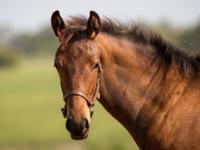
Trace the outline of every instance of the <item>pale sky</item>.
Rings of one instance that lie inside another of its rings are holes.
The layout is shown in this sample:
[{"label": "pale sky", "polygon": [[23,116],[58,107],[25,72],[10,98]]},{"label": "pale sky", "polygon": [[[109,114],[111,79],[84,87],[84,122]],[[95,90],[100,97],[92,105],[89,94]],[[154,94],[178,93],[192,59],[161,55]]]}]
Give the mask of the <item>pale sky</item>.
[{"label": "pale sky", "polygon": [[101,16],[108,16],[123,19],[131,19],[136,21],[140,20],[144,20],[149,22],[154,23],[162,21],[166,19],[175,25],[182,26],[191,25],[196,22],[200,21],[200,0],[98,0],[100,1],[94,0],[31,0],[0,0],[0,26],[4,25],[5,26],[12,27],[18,30],[37,30],[40,26],[45,24],[50,23],[50,19],[51,15],[54,10],[58,9],[63,17],[67,19],[67,16],[80,14],[88,16],[89,10],[94,10]]}]

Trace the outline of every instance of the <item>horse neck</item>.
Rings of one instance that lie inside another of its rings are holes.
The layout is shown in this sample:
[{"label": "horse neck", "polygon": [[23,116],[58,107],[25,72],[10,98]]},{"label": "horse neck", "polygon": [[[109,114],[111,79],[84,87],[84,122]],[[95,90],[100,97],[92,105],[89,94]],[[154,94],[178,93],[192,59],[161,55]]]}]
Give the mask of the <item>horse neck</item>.
[{"label": "horse neck", "polygon": [[[152,119],[151,112],[155,112],[155,108],[162,106],[151,102],[160,96],[154,91],[148,88],[148,92],[152,95],[145,94],[146,89],[152,79],[152,72],[155,72],[156,65],[150,67],[146,73],[143,72],[151,62],[150,57],[146,55],[140,50],[138,50],[137,45],[124,39],[114,38],[113,36],[101,33],[98,37],[96,41],[98,46],[101,51],[102,60],[102,64],[103,70],[101,76],[100,93],[101,97],[99,101],[113,117],[114,117],[127,129],[138,145],[142,145],[143,138],[142,136],[146,133],[145,129],[150,125],[148,121]],[[167,93],[166,89],[163,90]]]}]

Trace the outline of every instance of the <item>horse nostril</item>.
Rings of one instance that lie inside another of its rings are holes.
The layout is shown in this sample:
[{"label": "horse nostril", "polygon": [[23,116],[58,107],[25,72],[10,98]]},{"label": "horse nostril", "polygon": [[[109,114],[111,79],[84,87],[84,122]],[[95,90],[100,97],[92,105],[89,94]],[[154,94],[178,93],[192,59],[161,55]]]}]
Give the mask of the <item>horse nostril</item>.
[{"label": "horse nostril", "polygon": [[88,131],[89,127],[89,124],[87,119],[83,119],[82,124],[82,129],[81,130],[82,134],[84,134]]},{"label": "horse nostril", "polygon": [[87,119],[84,119],[82,124],[83,128],[84,130],[84,128],[88,129],[89,127],[89,123]]},{"label": "horse nostril", "polygon": [[66,123],[66,127],[68,131],[71,131],[72,129],[73,124],[72,126],[73,120],[69,118]]}]

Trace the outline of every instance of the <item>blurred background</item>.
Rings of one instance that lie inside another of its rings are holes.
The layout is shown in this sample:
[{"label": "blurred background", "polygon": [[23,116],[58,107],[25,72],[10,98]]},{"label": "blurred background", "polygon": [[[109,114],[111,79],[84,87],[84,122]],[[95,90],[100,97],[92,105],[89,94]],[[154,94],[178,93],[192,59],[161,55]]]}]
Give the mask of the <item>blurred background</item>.
[{"label": "blurred background", "polygon": [[161,34],[165,39],[183,48],[187,53],[200,53],[200,0],[170,0],[166,1],[158,0],[145,1],[125,0],[121,1],[111,0],[91,1],[93,0],[75,0],[71,1],[63,0],[36,0],[32,1],[28,0],[0,0],[0,101],[0,150],[62,150],[66,149],[75,150],[139,150],[126,130],[114,119],[110,116],[98,102],[95,108],[95,113],[93,118],[89,136],[86,140],[80,141],[72,141],[65,129],[65,122],[59,109],[63,106],[62,94],[60,88],[58,75],[53,67],[54,55],[58,42],[53,33],[50,27],[50,17],[54,10],[58,9],[65,20],[70,16],[81,14],[87,16],[90,10],[94,10],[98,12],[101,17],[105,16],[117,18],[124,21],[133,20],[137,23],[144,25],[154,31]]}]

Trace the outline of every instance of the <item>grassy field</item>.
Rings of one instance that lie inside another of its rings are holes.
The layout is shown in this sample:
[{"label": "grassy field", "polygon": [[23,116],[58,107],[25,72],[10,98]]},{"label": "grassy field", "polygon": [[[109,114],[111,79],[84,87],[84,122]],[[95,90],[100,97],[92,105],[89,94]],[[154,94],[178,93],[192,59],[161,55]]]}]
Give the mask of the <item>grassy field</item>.
[{"label": "grassy field", "polygon": [[86,140],[78,141],[71,140],[68,133],[65,129],[65,121],[60,113],[60,109],[63,105],[62,97],[58,77],[53,65],[53,59],[34,59],[30,60],[24,60],[19,67],[16,68],[0,70],[0,150],[40,150],[64,150],[62,149],[78,150],[136,150],[137,148],[127,131],[115,120],[110,116],[98,102],[95,107],[95,111],[89,136]]}]

